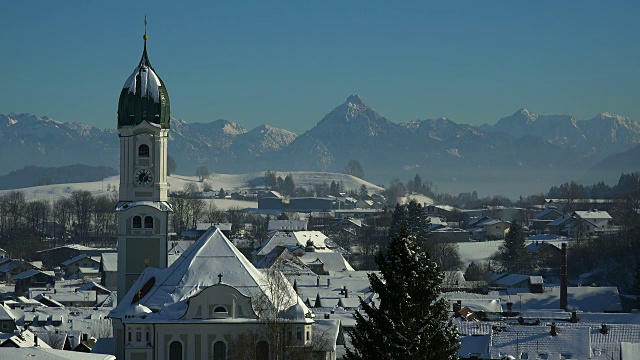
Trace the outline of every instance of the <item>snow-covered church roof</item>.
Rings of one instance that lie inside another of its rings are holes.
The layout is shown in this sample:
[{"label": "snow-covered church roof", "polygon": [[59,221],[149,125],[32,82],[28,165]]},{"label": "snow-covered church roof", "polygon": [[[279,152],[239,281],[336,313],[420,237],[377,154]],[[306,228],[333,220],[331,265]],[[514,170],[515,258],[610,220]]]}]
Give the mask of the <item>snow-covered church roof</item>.
[{"label": "snow-covered church roof", "polygon": [[[264,296],[271,298],[268,284],[269,280],[266,275],[254,267],[251,263],[224,235],[219,229],[211,228],[203,235],[167,268],[162,269],[152,268],[145,269],[136,283],[112,312],[109,317],[125,318],[130,309],[138,303],[154,311],[144,319],[150,322],[181,319],[188,309],[188,300],[198,294],[205,289],[221,282],[236,289],[242,294],[249,297]],[[290,301],[280,305],[279,312],[288,313],[289,308],[299,306],[298,297],[293,288],[288,287],[283,291],[289,291]],[[140,297],[139,301],[134,301],[135,297]]]}]

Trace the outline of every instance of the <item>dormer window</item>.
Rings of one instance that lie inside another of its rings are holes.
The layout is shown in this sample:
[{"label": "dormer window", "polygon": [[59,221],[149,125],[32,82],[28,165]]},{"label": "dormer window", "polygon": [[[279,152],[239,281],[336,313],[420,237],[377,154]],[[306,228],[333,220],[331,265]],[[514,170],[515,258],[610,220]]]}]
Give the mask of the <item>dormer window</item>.
[{"label": "dormer window", "polygon": [[132,220],[132,226],[135,230],[136,229],[142,228],[142,218],[139,216],[134,216]]},{"label": "dormer window", "polygon": [[143,157],[148,158],[150,153],[149,150],[149,146],[145,144],[143,144],[139,146],[138,151],[138,157]]},{"label": "dormer window", "polygon": [[153,228],[154,220],[153,222],[153,217],[149,216],[145,216],[144,223],[144,228],[148,228],[147,229]]},{"label": "dormer window", "polygon": [[226,307],[225,309],[223,306],[219,306],[214,309],[214,313],[227,313]]}]

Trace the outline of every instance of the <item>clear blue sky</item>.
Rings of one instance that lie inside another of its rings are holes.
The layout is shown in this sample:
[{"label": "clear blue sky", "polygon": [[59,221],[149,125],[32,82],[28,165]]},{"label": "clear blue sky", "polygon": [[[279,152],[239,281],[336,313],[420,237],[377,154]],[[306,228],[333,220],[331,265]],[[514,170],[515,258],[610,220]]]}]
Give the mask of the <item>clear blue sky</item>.
[{"label": "clear blue sky", "polygon": [[537,114],[571,114],[583,120],[605,110],[640,119],[640,3],[633,1],[447,1],[435,3],[424,1],[214,1],[148,1],[7,1],[2,4],[0,32],[0,113],[30,112],[65,121],[79,121],[105,128],[115,128],[117,101],[121,87],[139,61],[142,49],[143,17],[147,13],[150,60],[169,89],[173,116],[192,122],[207,122],[224,117],[249,128],[265,123],[300,133],[312,126],[351,94],[360,94],[377,112],[395,122],[446,116],[457,122],[475,124],[492,123],[524,106]]}]

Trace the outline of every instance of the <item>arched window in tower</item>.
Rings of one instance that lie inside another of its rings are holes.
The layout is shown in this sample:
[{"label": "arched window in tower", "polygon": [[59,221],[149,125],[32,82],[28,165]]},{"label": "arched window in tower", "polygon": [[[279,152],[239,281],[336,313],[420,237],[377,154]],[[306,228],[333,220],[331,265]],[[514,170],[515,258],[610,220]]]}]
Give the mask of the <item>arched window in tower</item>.
[{"label": "arched window in tower", "polygon": [[267,342],[263,340],[257,342],[256,347],[256,360],[269,360],[269,346]]},{"label": "arched window in tower", "polygon": [[227,359],[226,354],[226,344],[222,341],[218,341],[214,343],[213,352],[213,360],[225,360]]},{"label": "arched window in tower", "polygon": [[182,344],[178,341],[174,341],[170,343],[169,348],[169,360],[182,360],[183,356],[182,352],[183,352],[182,348]]},{"label": "arched window in tower", "polygon": [[138,157],[144,157],[148,158],[149,156],[149,146],[145,144],[143,144],[139,146],[138,151]]},{"label": "arched window in tower", "polygon": [[144,228],[153,228],[154,221],[152,216],[146,216],[144,220]]},{"label": "arched window in tower", "polygon": [[132,220],[132,226],[135,230],[136,229],[142,228],[142,220],[141,216],[134,216]]}]

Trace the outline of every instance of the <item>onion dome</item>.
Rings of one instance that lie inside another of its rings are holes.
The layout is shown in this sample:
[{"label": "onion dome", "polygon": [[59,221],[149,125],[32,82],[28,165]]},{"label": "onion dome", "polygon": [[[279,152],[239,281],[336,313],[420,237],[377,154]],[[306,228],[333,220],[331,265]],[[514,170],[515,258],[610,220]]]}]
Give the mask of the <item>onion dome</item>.
[{"label": "onion dome", "polygon": [[147,54],[146,43],[148,37],[145,30],[144,38],[144,49],[140,63],[125,83],[120,95],[118,107],[118,128],[125,126],[134,126],[139,124],[143,121],[159,125],[163,128],[168,129],[170,120],[170,105],[168,93],[164,84],[151,65]]}]

